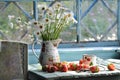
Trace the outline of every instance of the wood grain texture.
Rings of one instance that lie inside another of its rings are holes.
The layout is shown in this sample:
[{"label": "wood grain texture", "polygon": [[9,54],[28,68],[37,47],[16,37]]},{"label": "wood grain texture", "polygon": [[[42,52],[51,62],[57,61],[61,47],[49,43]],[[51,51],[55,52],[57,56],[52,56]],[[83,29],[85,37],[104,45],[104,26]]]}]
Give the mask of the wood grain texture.
[{"label": "wood grain texture", "polygon": [[11,42],[3,41],[2,43],[1,41],[1,45],[0,60],[0,80],[13,80],[17,79],[15,80],[20,79],[22,80],[28,77],[26,77],[27,75],[27,58],[26,60],[27,56],[26,57],[27,53],[27,45],[22,43],[16,42]]}]

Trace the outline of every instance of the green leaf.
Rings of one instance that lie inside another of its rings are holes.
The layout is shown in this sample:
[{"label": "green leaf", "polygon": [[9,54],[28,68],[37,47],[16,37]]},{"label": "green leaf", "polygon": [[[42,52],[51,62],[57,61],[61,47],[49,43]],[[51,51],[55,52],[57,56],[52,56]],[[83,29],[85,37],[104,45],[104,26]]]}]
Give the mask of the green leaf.
[{"label": "green leaf", "polygon": [[92,62],[88,65],[92,66],[93,64],[93,62]]}]

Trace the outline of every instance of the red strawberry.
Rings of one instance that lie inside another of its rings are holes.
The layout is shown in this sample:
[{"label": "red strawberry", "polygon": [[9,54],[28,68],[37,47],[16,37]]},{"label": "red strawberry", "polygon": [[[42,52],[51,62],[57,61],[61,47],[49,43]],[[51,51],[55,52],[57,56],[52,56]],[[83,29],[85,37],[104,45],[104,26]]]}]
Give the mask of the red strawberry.
[{"label": "red strawberry", "polygon": [[56,69],[56,71],[58,71],[60,66],[60,62],[58,63],[53,63],[53,67],[54,65]]},{"label": "red strawberry", "polygon": [[83,66],[82,64],[82,68],[85,70],[88,70],[89,69],[89,65],[85,64]]},{"label": "red strawberry", "polygon": [[68,70],[72,70],[70,68],[70,63],[66,66],[68,66]]},{"label": "red strawberry", "polygon": [[70,62],[69,67],[70,65],[69,70],[73,70],[73,71],[77,69],[77,64],[73,63],[71,63]]},{"label": "red strawberry", "polygon": [[47,72],[52,73],[50,72],[54,72],[51,70],[52,65],[48,65]]},{"label": "red strawberry", "polygon": [[54,66],[56,72],[57,71],[59,70],[57,66]]},{"label": "red strawberry", "polygon": [[108,64],[107,67],[110,71],[114,71],[115,69],[115,65],[111,63],[112,64]]},{"label": "red strawberry", "polygon": [[82,69],[82,65],[81,64],[77,64],[77,70],[81,70]]},{"label": "red strawberry", "polygon": [[73,66],[74,63],[69,63],[68,65],[68,69],[71,70],[72,70]]},{"label": "red strawberry", "polygon": [[63,66],[63,64],[61,62],[58,67],[59,71],[61,71]]},{"label": "red strawberry", "polygon": [[79,62],[79,64],[83,64],[84,61],[81,59]]},{"label": "red strawberry", "polygon": [[57,64],[59,63],[55,62],[54,61],[53,66],[57,66]]},{"label": "red strawberry", "polygon": [[72,70],[74,71],[77,70],[77,64],[74,63],[72,66]]},{"label": "red strawberry", "polygon": [[90,66],[90,70],[92,73],[96,73],[99,72],[99,67],[97,66],[92,66],[91,68]]},{"label": "red strawberry", "polygon": [[63,72],[67,72],[68,70],[68,69],[67,65],[63,64],[65,65],[62,65],[62,67],[61,71]]},{"label": "red strawberry", "polygon": [[51,72],[54,72],[58,70],[59,69],[55,66],[52,66],[51,68]]}]

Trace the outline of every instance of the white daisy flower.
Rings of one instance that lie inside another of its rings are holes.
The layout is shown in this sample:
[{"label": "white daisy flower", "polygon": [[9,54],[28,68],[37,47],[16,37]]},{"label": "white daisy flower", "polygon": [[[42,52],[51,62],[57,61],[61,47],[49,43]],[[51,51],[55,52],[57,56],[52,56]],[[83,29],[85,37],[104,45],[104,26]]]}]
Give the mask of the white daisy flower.
[{"label": "white daisy flower", "polygon": [[34,31],[34,33],[36,36],[37,38],[40,34],[40,32],[41,31],[38,30]]},{"label": "white daisy flower", "polygon": [[7,25],[9,25],[12,30],[14,26],[12,22],[11,22]]},{"label": "white daisy flower", "polygon": [[39,24],[38,29],[40,32],[43,32],[45,28],[43,24]]},{"label": "white daisy flower", "polygon": [[40,4],[38,5],[38,9],[39,13],[43,12],[42,13],[46,10],[47,6],[44,4]]},{"label": "white daisy flower", "polygon": [[50,19],[49,18],[45,18],[44,20],[46,24],[49,24],[50,23]]},{"label": "white daisy flower", "polygon": [[19,17],[16,18],[16,23],[21,23],[21,18]]},{"label": "white daisy flower", "polygon": [[34,21],[33,24],[34,27],[37,28],[39,26],[38,21]]},{"label": "white daisy flower", "polygon": [[46,9],[46,14],[49,16],[54,16],[54,11],[52,7],[50,7]]},{"label": "white daisy flower", "polygon": [[14,18],[16,17],[13,15],[8,15],[9,22],[10,21]]},{"label": "white daisy flower", "polygon": [[60,2],[56,2],[53,6],[53,7],[55,10],[59,10],[62,6],[62,5]]}]

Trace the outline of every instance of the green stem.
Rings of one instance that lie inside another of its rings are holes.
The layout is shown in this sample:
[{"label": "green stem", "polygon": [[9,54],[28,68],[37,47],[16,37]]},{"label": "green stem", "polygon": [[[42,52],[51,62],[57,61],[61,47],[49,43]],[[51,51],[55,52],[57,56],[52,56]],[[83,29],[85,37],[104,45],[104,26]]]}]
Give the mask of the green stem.
[{"label": "green stem", "polygon": [[55,38],[59,38],[58,37],[63,28],[63,25],[64,27],[67,20],[64,19],[63,21],[64,23],[63,24],[59,24],[59,26],[55,33]]},{"label": "green stem", "polygon": [[[62,15],[64,10],[61,10],[60,15],[58,21],[56,17],[55,21],[56,20],[55,24],[56,22],[55,27],[54,31],[55,30],[58,30],[56,29],[59,24],[58,22],[61,22],[62,18]],[[57,16],[58,16],[58,15],[57,14]]]}]

